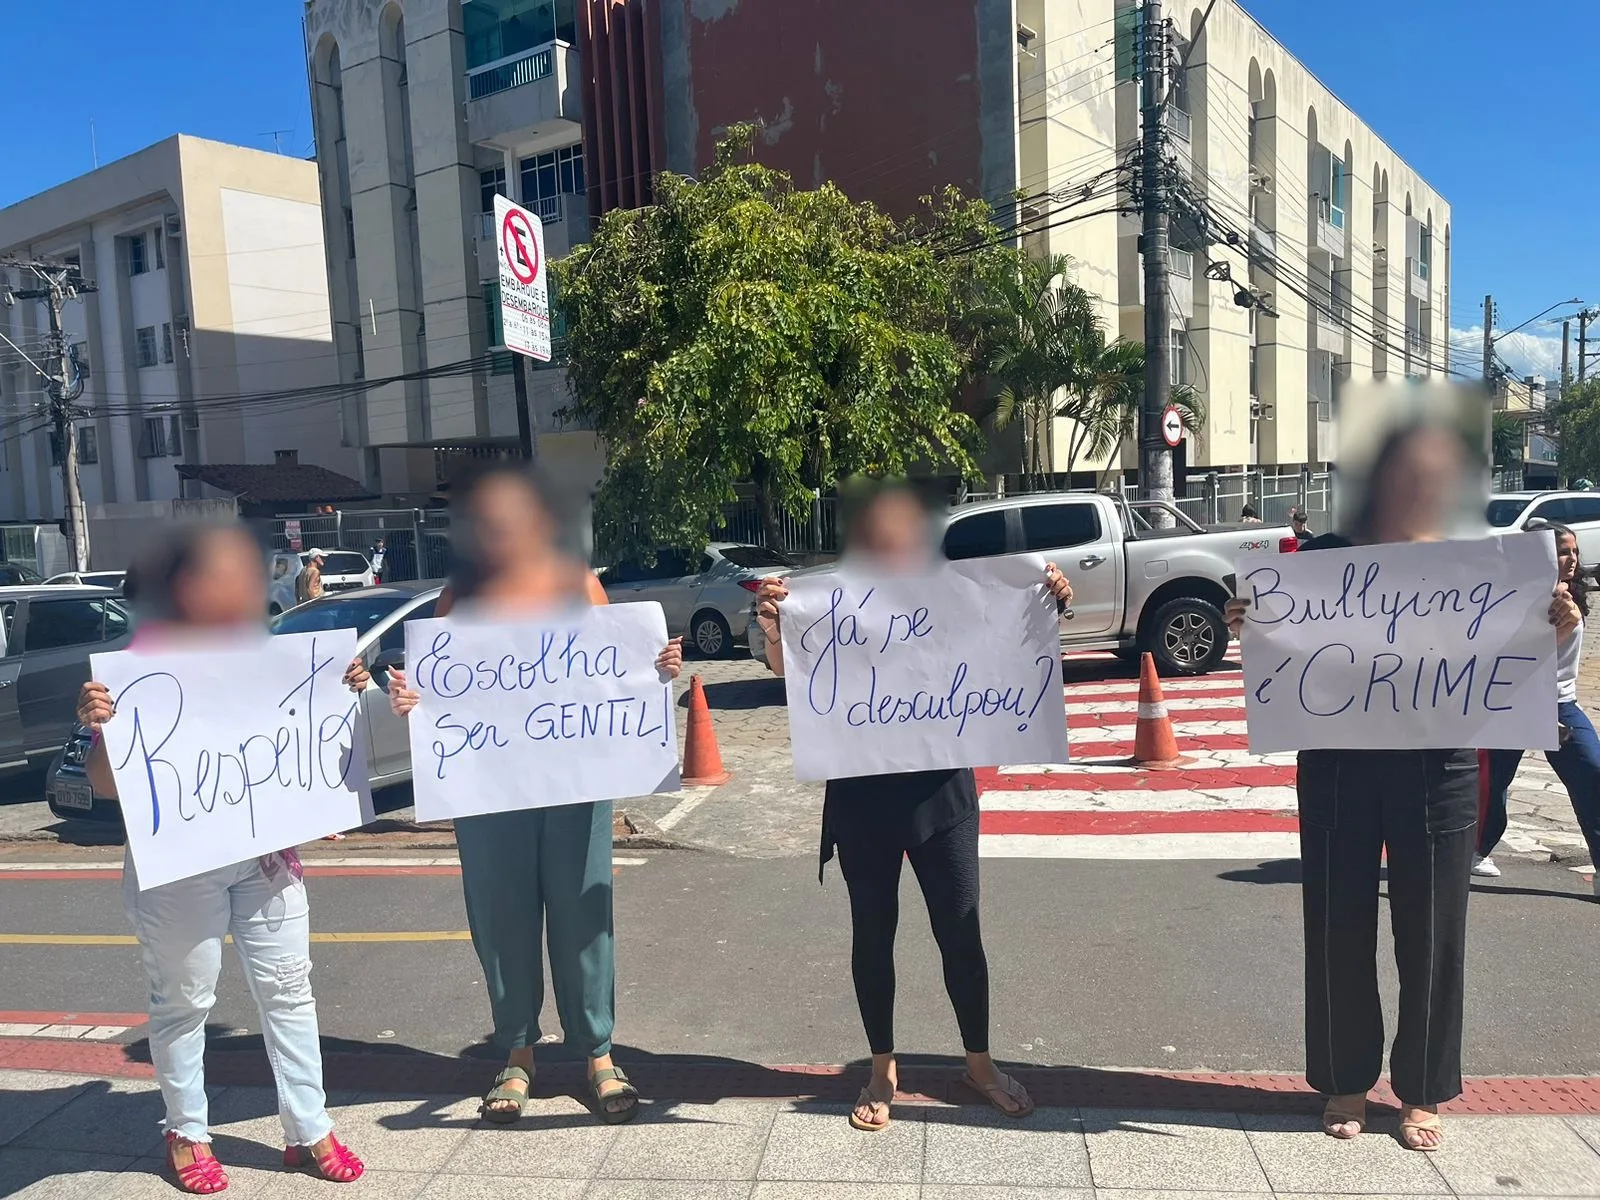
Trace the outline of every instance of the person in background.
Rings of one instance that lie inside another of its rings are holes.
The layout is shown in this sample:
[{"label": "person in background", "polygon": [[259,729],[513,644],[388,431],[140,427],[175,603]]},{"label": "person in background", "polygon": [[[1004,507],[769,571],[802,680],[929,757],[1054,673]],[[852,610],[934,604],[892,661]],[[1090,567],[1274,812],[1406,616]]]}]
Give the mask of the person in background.
[{"label": "person in background", "polygon": [[384,539],[379,538],[374,546],[371,558],[371,566],[374,576],[375,582],[381,583],[383,574],[386,551]]},{"label": "person in background", "polygon": [[[480,1107],[485,1119],[502,1125],[518,1121],[528,1103],[543,999],[544,973],[540,943],[547,941],[557,1014],[568,1045],[586,1056],[590,1085],[601,1119],[614,1125],[637,1115],[639,1094],[612,1060],[615,996],[612,872],[613,804],[606,800],[463,817],[454,821],[469,928],[488,988],[494,1041],[509,1059]],[[559,545],[557,512],[536,476],[517,464],[498,464],[479,469],[451,489],[454,525],[461,539],[451,580],[435,607],[435,615],[472,610],[481,617],[528,620],[570,604],[608,602],[592,572]],[[402,671],[391,672],[387,686],[393,711],[405,717],[421,700]],[[677,678],[682,664],[681,638],[672,638],[655,663],[666,678]]]},{"label": "person in background", "polygon": [[[1367,1097],[1382,1069],[1385,1034],[1377,971],[1379,893],[1385,860],[1399,987],[1398,1021],[1390,1058],[1391,1085],[1401,1104],[1400,1139],[1409,1150],[1435,1151],[1444,1140],[1437,1106],[1460,1095],[1467,901],[1478,814],[1479,778],[1477,751],[1466,748],[1414,750],[1304,750],[1299,755],[1297,781],[1303,884],[1306,1061],[1308,1082],[1328,1097],[1323,1116],[1324,1132],[1338,1139],[1355,1138],[1367,1123]],[[1346,536],[1326,534],[1304,543],[1303,550],[1442,540],[1470,470],[1465,442],[1455,431],[1433,423],[1400,428],[1385,440],[1367,478],[1365,500]],[[1229,629],[1238,637],[1248,610],[1248,599],[1234,599],[1225,608]]]},{"label": "person in background", "polygon": [[[895,945],[902,863],[908,859],[922,890],[966,1054],[965,1083],[1006,1116],[1020,1119],[1032,1113],[1034,1104],[1020,1083],[999,1070],[989,1050],[989,978],[979,919],[979,811],[973,770],[957,769],[828,780],[825,791],[819,873],[837,849],[851,907],[853,982],[872,1057],[871,1076],[848,1119],[854,1128],[873,1133],[889,1126],[898,1080],[894,1038]],[[847,514],[846,555],[888,571],[919,571],[937,559],[930,516],[915,493],[904,485],[877,485]],[[781,605],[789,593],[783,579],[767,578],[759,585],[757,617],[766,640],[767,663],[776,674],[783,675]],[[1070,584],[1052,562],[1040,581],[1062,609],[1073,599]]]},{"label": "person in background", "polygon": [[[309,908],[300,860],[292,848],[141,891],[131,853],[125,856],[123,901],[135,933],[149,984],[149,1047],[164,1101],[167,1160],[182,1191],[209,1196],[228,1187],[228,1176],[211,1150],[204,1066],[207,1018],[214,1004],[225,938],[231,936],[260,1015],[262,1036],[277,1085],[278,1106],[286,1141],[284,1164],[341,1184],[361,1177],[365,1166],[334,1134],[324,1092],[317,1012],[311,986]],[[124,594],[139,618],[132,647],[142,649],[180,646],[193,636],[260,629],[267,602],[258,546],[241,525],[178,524],[166,540],[142,554],[125,577]],[[91,680],[81,688],[76,718],[96,735],[85,769],[97,794],[116,798],[117,787],[100,729],[118,717],[107,686]],[[358,695],[370,681],[365,667],[356,659],[343,678]]]},{"label": "person in background", "polygon": [[298,604],[321,598],[324,593],[322,581],[322,567],[327,555],[326,550],[314,549],[309,553],[305,567],[296,580],[296,595]]},{"label": "person in background", "polygon": [[1240,518],[1241,523],[1260,523],[1260,519],[1255,508],[1248,503],[1242,506]]},{"label": "person in background", "polygon": [[[1592,862],[1600,866],[1600,740],[1590,719],[1577,702],[1577,675],[1582,656],[1584,630],[1589,604],[1589,586],[1580,567],[1577,535],[1566,526],[1541,521],[1528,524],[1527,530],[1552,529],[1556,540],[1558,583],[1553,611],[1558,636],[1556,682],[1561,745],[1544,755],[1564,786],[1588,845]],[[1489,775],[1489,793],[1487,811],[1478,838],[1472,873],[1482,877],[1498,877],[1501,873],[1491,856],[1507,827],[1507,791],[1514,780],[1524,753],[1519,750],[1486,750]],[[1594,895],[1600,899],[1600,871],[1593,881]]]},{"label": "person in background", "polygon": [[1296,539],[1302,546],[1307,542],[1313,540],[1314,536],[1308,529],[1308,518],[1304,509],[1296,508],[1290,512],[1290,522]]}]

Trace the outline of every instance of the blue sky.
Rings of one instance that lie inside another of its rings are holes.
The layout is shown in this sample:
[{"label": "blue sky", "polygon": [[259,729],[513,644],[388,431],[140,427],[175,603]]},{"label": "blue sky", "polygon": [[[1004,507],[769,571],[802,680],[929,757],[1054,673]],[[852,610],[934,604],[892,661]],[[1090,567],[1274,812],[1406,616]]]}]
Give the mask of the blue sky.
[{"label": "blue sky", "polygon": [[[1470,345],[1486,291],[1496,295],[1505,329],[1573,295],[1600,306],[1600,236],[1591,213],[1600,184],[1600,120],[1596,120],[1593,51],[1600,42],[1600,5],[1534,3],[1520,11],[1498,0],[1243,0],[1246,8],[1444,194],[1453,206],[1452,324]],[[50,64],[65,64],[72,84],[53,90],[51,120],[14,103],[0,129],[0,207],[91,169],[91,120],[102,164],[179,131],[271,150],[276,129],[285,153],[306,154],[312,141],[297,0],[165,0],[138,4],[120,0],[6,4],[7,58],[37,80]],[[1558,326],[1537,326],[1500,344],[1513,367],[1556,373]],[[1199,0],[1168,4],[1175,14]]]}]

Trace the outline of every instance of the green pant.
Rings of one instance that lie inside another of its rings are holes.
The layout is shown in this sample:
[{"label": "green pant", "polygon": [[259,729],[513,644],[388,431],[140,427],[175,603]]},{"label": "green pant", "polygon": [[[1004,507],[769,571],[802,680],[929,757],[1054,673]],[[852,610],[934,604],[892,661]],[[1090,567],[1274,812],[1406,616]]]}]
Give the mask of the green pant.
[{"label": "green pant", "polygon": [[472,816],[455,821],[466,910],[473,943],[483,969],[492,1011],[495,1043],[507,1050],[531,1046],[540,1039],[539,1018],[543,1003],[542,926],[547,924],[551,974],[557,1011],[567,1046],[594,1058],[610,1053],[614,1021],[615,965],[612,908],[612,803],[599,802]]}]

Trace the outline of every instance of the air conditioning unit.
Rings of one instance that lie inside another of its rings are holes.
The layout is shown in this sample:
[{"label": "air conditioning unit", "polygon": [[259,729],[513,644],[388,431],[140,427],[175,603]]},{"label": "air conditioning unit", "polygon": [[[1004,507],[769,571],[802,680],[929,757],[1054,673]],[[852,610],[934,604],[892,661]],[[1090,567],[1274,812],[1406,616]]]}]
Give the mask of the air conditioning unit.
[{"label": "air conditioning unit", "polygon": [[170,238],[179,238],[182,232],[180,219],[178,215],[174,214],[167,214],[164,220],[164,228],[166,236]]},{"label": "air conditioning unit", "polygon": [[181,419],[181,427],[186,432],[198,432],[200,425],[199,413],[197,409],[190,407],[182,410]]}]

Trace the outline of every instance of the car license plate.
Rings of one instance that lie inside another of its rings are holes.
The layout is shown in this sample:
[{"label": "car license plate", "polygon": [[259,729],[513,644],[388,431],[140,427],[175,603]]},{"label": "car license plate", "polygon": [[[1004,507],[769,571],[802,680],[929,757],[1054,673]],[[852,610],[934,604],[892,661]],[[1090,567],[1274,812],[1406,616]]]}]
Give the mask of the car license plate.
[{"label": "car license plate", "polygon": [[57,804],[60,808],[88,811],[93,810],[94,800],[92,788],[85,784],[79,784],[59,782],[55,785],[55,797]]}]

